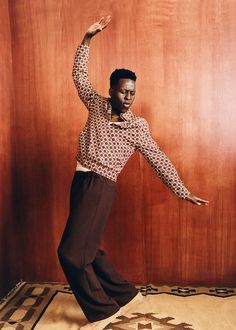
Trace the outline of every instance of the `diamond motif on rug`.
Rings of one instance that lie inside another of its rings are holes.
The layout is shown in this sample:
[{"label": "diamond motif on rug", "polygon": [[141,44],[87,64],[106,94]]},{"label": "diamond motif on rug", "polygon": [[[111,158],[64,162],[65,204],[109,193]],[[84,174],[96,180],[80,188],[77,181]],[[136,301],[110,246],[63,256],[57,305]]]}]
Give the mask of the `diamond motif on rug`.
[{"label": "diamond motif on rug", "polygon": [[158,317],[158,313],[144,313],[146,314],[138,313],[132,313],[132,315],[137,315],[133,317],[120,316],[116,318],[122,320],[120,321],[111,323],[104,328],[104,330],[141,330],[150,329],[155,330],[153,329],[166,330],[194,330],[191,326],[190,324],[184,323],[177,323],[179,324],[172,323],[174,319],[175,318],[169,317]]}]

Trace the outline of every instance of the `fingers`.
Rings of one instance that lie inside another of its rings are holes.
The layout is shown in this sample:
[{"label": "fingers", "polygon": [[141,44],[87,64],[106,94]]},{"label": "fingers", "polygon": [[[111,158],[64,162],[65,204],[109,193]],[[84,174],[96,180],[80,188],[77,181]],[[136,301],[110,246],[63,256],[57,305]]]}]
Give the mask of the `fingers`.
[{"label": "fingers", "polygon": [[111,19],[111,16],[109,15],[105,17],[102,17],[99,21],[99,23],[102,29],[106,28],[109,23]]},{"label": "fingers", "polygon": [[207,203],[202,202],[198,201],[197,201],[194,203],[198,205],[202,205],[202,204],[206,205]]},{"label": "fingers", "polygon": [[104,17],[103,17],[99,20],[98,24],[99,22],[99,24],[103,21]]},{"label": "fingers", "polygon": [[194,196],[194,203],[198,205],[203,205],[201,204],[208,205],[208,201],[202,199]]},{"label": "fingers", "polygon": [[201,203],[195,199],[194,200],[193,198],[192,203],[196,205],[201,205]]},{"label": "fingers", "polygon": [[194,195],[195,199],[199,205],[202,204],[208,204],[209,202],[208,201],[195,196]]},{"label": "fingers", "polygon": [[187,200],[196,205],[200,205],[205,204],[203,205],[208,205],[209,202],[208,201],[195,196],[192,194],[190,194],[187,198]]},{"label": "fingers", "polygon": [[201,204],[208,204],[209,202],[209,201],[201,199],[198,199],[198,202]]}]

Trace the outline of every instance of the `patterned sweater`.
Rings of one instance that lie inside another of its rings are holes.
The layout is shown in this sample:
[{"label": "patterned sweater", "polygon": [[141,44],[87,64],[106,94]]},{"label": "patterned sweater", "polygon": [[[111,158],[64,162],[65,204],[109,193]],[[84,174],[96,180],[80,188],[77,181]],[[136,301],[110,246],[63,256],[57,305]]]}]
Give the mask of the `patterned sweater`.
[{"label": "patterned sweater", "polygon": [[77,48],[74,61],[72,76],[80,98],[88,110],[88,118],[86,124],[79,137],[79,146],[77,158],[81,165],[97,173],[116,182],[118,175],[121,171],[131,155],[137,150],[141,153],[164,183],[180,198],[186,198],[190,193],[186,188],[180,178],[174,166],[150,135],[148,123],[144,118],[135,116],[130,110],[120,115],[123,121],[118,124],[116,122],[110,123],[111,117],[111,110],[110,99],[99,95],[93,88],[89,80],[88,76],[89,46],[80,44]]}]

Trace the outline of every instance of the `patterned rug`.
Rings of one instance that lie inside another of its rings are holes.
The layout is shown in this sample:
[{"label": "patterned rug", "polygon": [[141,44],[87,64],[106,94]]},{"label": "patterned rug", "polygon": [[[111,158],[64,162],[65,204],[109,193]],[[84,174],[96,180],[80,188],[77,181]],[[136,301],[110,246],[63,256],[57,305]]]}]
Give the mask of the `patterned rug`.
[{"label": "patterned rug", "polygon": [[[177,287],[161,286],[157,286],[150,284],[145,286],[136,286],[145,298],[143,303],[139,304],[134,310],[127,314],[119,316],[111,323],[104,328],[104,330],[143,330],[147,329],[158,330],[236,330],[236,288]],[[87,321],[81,309],[77,303],[68,285],[47,283],[41,284],[32,284],[21,281],[0,303],[0,330],[28,330],[32,329],[39,330],[79,330]]]}]

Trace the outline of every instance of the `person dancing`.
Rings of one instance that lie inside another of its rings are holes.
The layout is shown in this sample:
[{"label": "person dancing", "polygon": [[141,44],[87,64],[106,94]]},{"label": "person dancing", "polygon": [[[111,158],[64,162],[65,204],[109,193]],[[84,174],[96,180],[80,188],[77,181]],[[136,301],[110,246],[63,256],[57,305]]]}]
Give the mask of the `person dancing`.
[{"label": "person dancing", "polygon": [[88,110],[88,117],[85,127],[79,136],[79,147],[76,170],[72,182],[70,194],[70,212],[58,249],[58,257],[62,268],[74,295],[88,321],[81,329],[85,330],[90,329],[101,330],[118,316],[125,313],[136,304],[142,301],[142,296],[138,289],[119,274],[107,257],[105,251],[99,248],[102,236],[115,198],[117,177],[132,154],[137,150],[142,154],[166,186],[180,198],[197,205],[205,204],[209,202],[191,194],[181,180],[173,164],[150,135],[148,122],[143,118],[136,116],[130,110],[136,94],[135,85],[137,77],[133,71],[126,69],[116,69],[110,76],[109,98],[99,95],[93,88],[88,76],[88,65],[90,45],[92,38],[107,27],[111,19],[109,15],[89,27],[81,43],[77,48],[73,65],[72,76],[80,98]]}]

